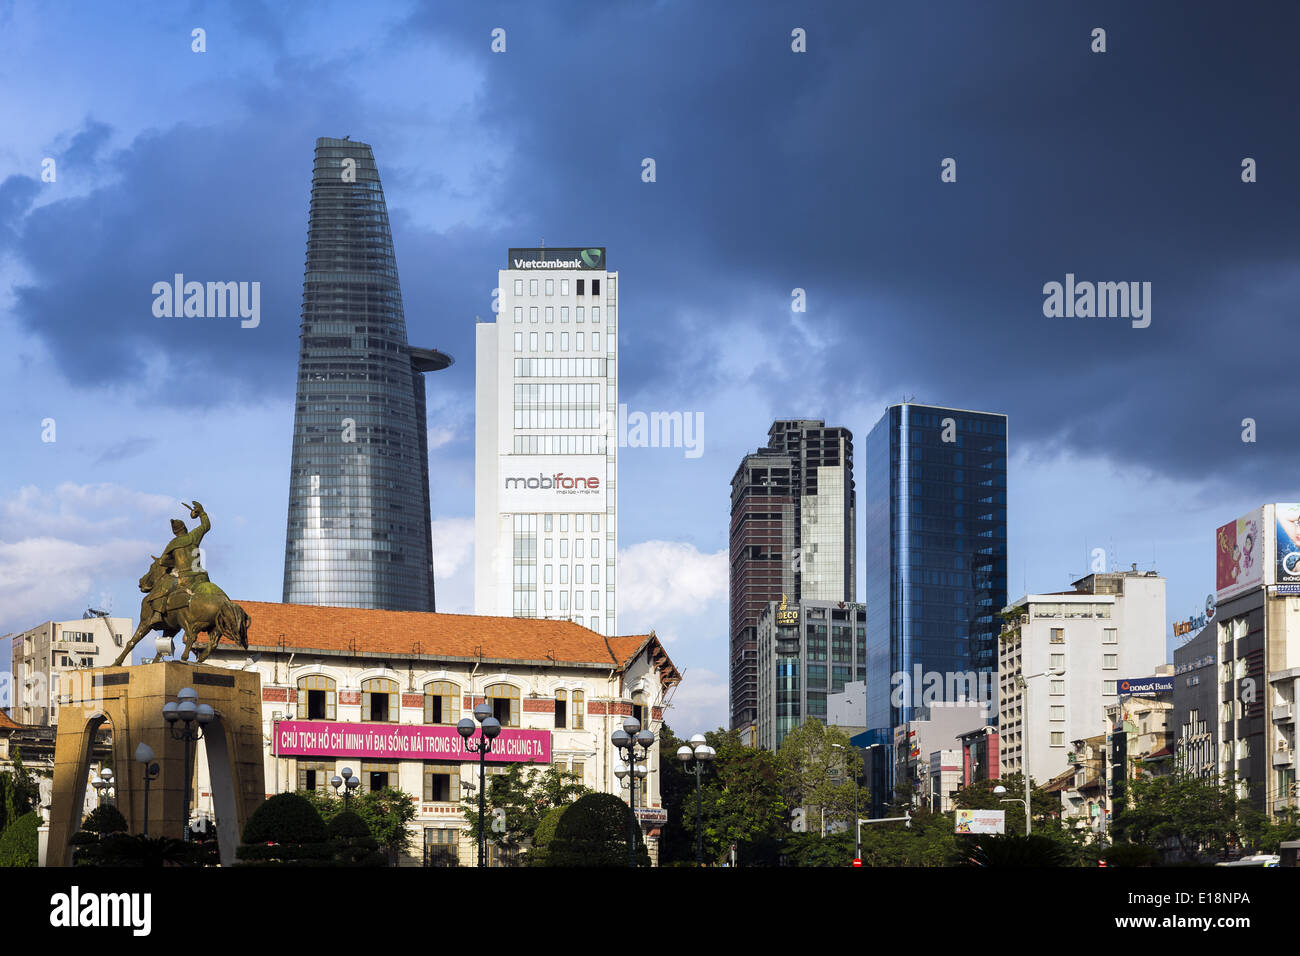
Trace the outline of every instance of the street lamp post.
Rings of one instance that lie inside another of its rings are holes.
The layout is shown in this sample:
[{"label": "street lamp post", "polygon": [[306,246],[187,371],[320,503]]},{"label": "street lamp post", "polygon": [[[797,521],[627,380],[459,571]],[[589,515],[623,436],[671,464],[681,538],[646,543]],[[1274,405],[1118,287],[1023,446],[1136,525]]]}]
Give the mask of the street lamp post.
[{"label": "street lamp post", "polygon": [[102,806],[106,797],[108,797],[114,785],[114,775],[112,769],[108,767],[103,767],[97,775],[95,775],[91,782],[91,786],[95,789],[97,796],[97,806]]},{"label": "street lamp post", "polygon": [[[486,850],[485,761],[487,753],[491,752],[492,742],[501,732],[501,725],[493,715],[491,706],[484,702],[474,708],[474,719],[466,717],[460,720],[457,726],[458,733],[462,736],[466,751],[479,754],[479,769],[478,862],[479,867],[486,867]],[[482,729],[478,744],[471,743],[471,738],[477,730],[475,719]]]},{"label": "street lamp post", "polygon": [[[622,728],[611,735],[611,741],[623,757],[626,767],[617,769],[614,773],[622,780],[625,776],[629,791],[630,808],[629,825],[629,866],[636,867],[636,795],[637,781],[646,777],[648,772],[646,764],[640,764],[637,759],[649,761],[650,750],[655,740],[653,732],[641,729],[641,724],[636,718],[629,716],[624,719]],[[641,754],[636,753],[639,745]]]},{"label": "street lamp post", "polygon": [[[1031,835],[1032,824],[1031,815],[1029,744],[1030,735],[1029,730],[1030,720],[1029,697],[1027,687],[1028,680],[1043,676],[1061,676],[1065,673],[1064,669],[1050,668],[1048,670],[1029,675],[1018,672],[1014,675],[1014,682],[1023,694],[1023,717],[1021,725],[1021,739],[1024,786],[1024,800],[1007,799],[1000,802],[1022,802],[1025,810],[1025,836]],[[994,792],[1006,792],[1005,787],[997,787]]]},{"label": "street lamp post", "polygon": [[359,777],[354,775],[350,767],[343,767],[340,775],[333,776],[330,781],[335,790],[337,795],[341,793],[344,801],[345,813],[348,809],[350,794],[361,785]]},{"label": "street lamp post", "polygon": [[149,803],[150,783],[160,775],[160,765],[154,761],[154,752],[148,744],[141,741],[134,752],[134,760],[142,765],[144,776],[144,817],[143,836],[148,838]]},{"label": "street lamp post", "polygon": [[701,776],[704,764],[712,761],[717,753],[708,744],[702,734],[697,734],[689,739],[688,744],[678,749],[677,755],[687,770],[693,770],[696,779],[697,789],[697,866],[703,866],[702,835],[702,809]]},{"label": "street lamp post", "polygon": [[[184,741],[184,772],[185,776],[184,795],[184,841],[189,842],[191,838],[189,823],[190,808],[191,762],[191,746],[203,737],[204,728],[214,719],[215,713],[209,704],[197,704],[197,692],[192,688],[186,687],[177,693],[177,700],[166,703],[162,709],[163,716],[168,724],[172,738]],[[181,729],[176,726],[178,721],[184,724]]]},{"label": "street lamp post", "polygon": [[[856,773],[853,782],[854,798],[855,802],[854,815],[855,821],[859,816],[859,803],[858,799],[859,781],[859,777]],[[860,824],[857,828],[857,838],[855,844],[855,854],[854,859],[860,859]],[[836,743],[831,743],[832,748],[843,751],[845,749],[843,745]]]}]

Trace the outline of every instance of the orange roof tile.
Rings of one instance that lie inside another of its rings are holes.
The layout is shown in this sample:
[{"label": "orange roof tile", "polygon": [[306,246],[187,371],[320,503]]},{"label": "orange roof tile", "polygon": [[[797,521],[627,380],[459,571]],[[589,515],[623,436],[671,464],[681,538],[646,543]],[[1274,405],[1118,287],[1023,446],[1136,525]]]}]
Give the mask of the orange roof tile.
[{"label": "orange roof tile", "polygon": [[[475,615],[395,611],[242,601],[237,601],[250,616],[249,637],[250,648],[340,651],[398,656],[423,656],[541,662],[552,661],[620,668],[627,665],[649,641],[660,647],[652,634],[608,638],[579,624],[565,621]],[[660,648],[659,653],[674,676],[677,672]]]},{"label": "orange roof tile", "polygon": [[9,717],[7,711],[0,709],[0,729],[10,730],[21,729],[23,725],[15,722]]}]

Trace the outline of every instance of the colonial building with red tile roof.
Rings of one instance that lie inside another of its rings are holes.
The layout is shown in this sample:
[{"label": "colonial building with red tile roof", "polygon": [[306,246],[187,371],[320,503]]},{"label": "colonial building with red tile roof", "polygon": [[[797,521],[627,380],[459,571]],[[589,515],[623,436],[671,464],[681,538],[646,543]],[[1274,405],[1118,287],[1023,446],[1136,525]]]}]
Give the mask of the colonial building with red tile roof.
[{"label": "colonial building with red tile roof", "polygon": [[[348,767],[360,781],[360,792],[391,786],[407,792],[416,805],[414,852],[403,862],[409,865],[475,865],[477,848],[461,811],[461,800],[478,792],[478,757],[465,752],[455,725],[485,703],[504,728],[486,762],[489,774],[517,762],[571,773],[589,789],[628,796],[617,772],[623,762],[609,737],[631,716],[659,736],[665,709],[681,677],[655,633],[607,637],[571,621],[295,605],[240,600],[250,619],[247,649],[223,640],[207,663],[260,673],[268,792],[304,789],[333,794],[332,780]],[[652,745],[637,794],[638,815],[651,858],[657,858],[658,835],[665,817],[660,798],[658,747]],[[200,760],[199,809],[210,809],[204,761]],[[492,848],[488,863],[507,866],[518,857]]]}]

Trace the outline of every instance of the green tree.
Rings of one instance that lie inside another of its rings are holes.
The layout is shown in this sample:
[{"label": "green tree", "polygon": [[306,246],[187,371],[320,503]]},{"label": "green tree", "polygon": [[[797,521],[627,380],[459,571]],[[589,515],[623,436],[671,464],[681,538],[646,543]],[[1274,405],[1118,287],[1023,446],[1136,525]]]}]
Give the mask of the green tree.
[{"label": "green tree", "polygon": [[[403,791],[389,786],[379,790],[353,796],[347,801],[347,809],[362,819],[384,852],[390,865],[396,865],[400,856],[411,851],[413,839],[409,825],[416,815],[417,811],[412,797]],[[346,811],[343,797],[316,791],[299,791],[295,794],[311,804],[323,821],[327,823]]]},{"label": "green tree", "polygon": [[38,862],[38,830],[40,823],[39,815],[32,810],[22,815],[12,819],[0,836],[0,867],[35,867]]},{"label": "green tree", "polygon": [[899,816],[910,812],[912,818],[909,825],[899,822],[869,824],[862,827],[861,856],[864,866],[881,867],[934,867],[948,865],[959,843],[954,831],[954,821],[951,815],[931,812],[926,808],[904,807],[889,810],[889,816]]},{"label": "green tree", "polygon": [[0,773],[0,833],[4,830],[10,821],[16,820],[29,812],[36,810],[39,804],[39,780],[24,766],[19,748],[14,748],[11,757],[13,766],[11,770]]},{"label": "green tree", "polygon": [[[660,797],[667,818],[661,832],[659,847],[659,864],[664,865],[680,862],[695,862],[695,842],[683,822],[686,817],[694,819],[696,812],[696,784],[694,772],[688,772],[677,757],[677,750],[687,743],[677,738],[669,726],[664,723],[658,736]],[[706,765],[704,775],[711,773]]]},{"label": "green tree", "polygon": [[856,782],[861,778],[862,757],[845,732],[810,718],[785,737],[777,753],[782,789],[789,806],[804,808],[806,826],[810,831],[815,827],[820,834],[824,823],[828,825],[835,822],[852,824],[861,808],[869,805],[869,793]]},{"label": "green tree", "polygon": [[[727,857],[731,846],[736,845],[739,865],[778,865],[782,844],[789,831],[790,809],[782,785],[780,764],[775,753],[745,746],[737,731],[720,730],[704,735],[716,752],[713,767],[702,788],[705,861],[719,862]],[[696,833],[695,813],[682,813],[683,826],[693,843]]]},{"label": "green tree", "polygon": [[629,831],[635,841],[635,850],[638,866],[649,866],[649,857],[641,838],[639,826],[630,826],[631,808],[618,797],[603,793],[588,793],[567,807],[557,823],[554,838],[547,847],[547,865],[558,867],[626,867],[629,863]]},{"label": "green tree", "polygon": [[[489,841],[502,848],[517,851],[530,845],[534,835],[543,818],[553,809],[569,805],[591,791],[573,774],[551,766],[543,768],[521,763],[512,763],[501,773],[487,777],[487,833]],[[480,825],[477,796],[464,798],[462,809],[476,847]],[[493,810],[504,810],[504,831],[492,830]]]},{"label": "green tree", "polygon": [[1146,845],[1159,852],[1175,849],[1183,860],[1195,862],[1209,855],[1225,856],[1230,846],[1239,843],[1245,825],[1250,825],[1249,817],[1241,814],[1245,807],[1231,781],[1220,781],[1177,773],[1169,776],[1137,778],[1129,783],[1129,805],[1115,816],[1111,831],[1117,839]]}]

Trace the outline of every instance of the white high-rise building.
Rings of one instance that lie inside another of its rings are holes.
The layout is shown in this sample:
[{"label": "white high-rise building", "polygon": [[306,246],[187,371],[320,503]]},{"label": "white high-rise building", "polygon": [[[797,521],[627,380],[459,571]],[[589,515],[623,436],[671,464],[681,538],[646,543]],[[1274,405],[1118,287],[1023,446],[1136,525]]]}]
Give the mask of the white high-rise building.
[{"label": "white high-rise building", "polygon": [[570,619],[606,635],[616,634],[617,478],[617,273],[606,271],[605,248],[510,248],[507,268],[499,272],[499,308],[496,321],[479,323],[476,336],[475,612],[486,615]]},{"label": "white high-rise building", "polygon": [[1154,677],[1165,662],[1166,580],[1154,572],[1139,572],[1135,565],[1131,571],[1091,574],[1075,582],[1073,592],[1027,595],[1012,603],[1000,640],[998,722],[1001,774],[1023,773],[1027,748],[1029,774],[1040,785],[1071,767],[1075,741],[1107,733],[1106,708],[1126,697],[1123,681]]}]

